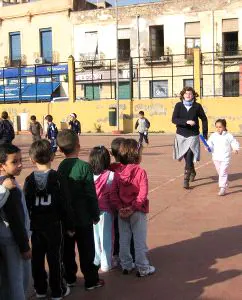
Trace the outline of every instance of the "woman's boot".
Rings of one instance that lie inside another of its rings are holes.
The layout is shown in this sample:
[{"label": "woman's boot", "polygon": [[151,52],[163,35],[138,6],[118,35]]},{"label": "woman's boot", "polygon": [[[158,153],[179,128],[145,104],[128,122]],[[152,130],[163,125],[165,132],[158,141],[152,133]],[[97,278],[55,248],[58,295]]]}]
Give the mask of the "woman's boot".
[{"label": "woman's boot", "polygon": [[191,174],[191,170],[189,169],[185,169],[184,176],[184,183],[183,187],[186,189],[189,189],[189,182]]},{"label": "woman's boot", "polygon": [[191,170],[190,178],[190,182],[193,182],[195,180],[196,174],[196,172],[194,166]]}]

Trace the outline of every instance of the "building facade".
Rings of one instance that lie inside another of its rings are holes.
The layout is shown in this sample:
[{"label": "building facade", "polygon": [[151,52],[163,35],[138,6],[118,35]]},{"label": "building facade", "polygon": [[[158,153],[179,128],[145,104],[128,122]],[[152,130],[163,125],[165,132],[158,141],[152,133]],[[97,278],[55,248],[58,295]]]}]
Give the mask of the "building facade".
[{"label": "building facade", "polygon": [[[127,132],[133,131],[133,120],[141,109],[145,110],[152,122],[151,131],[174,132],[174,127],[170,122],[172,110],[181,89],[187,85],[196,87],[209,116],[211,131],[216,117],[227,117],[232,123],[233,132],[241,131],[241,118],[238,108],[242,94],[242,9],[240,0],[214,1],[203,0],[199,2],[191,0],[177,1],[166,1],[120,7],[116,10],[107,3],[98,3],[98,7],[83,0],[5,0],[0,2],[0,68],[0,103],[10,114],[35,113],[36,105],[27,102],[50,102],[54,97],[66,99],[70,96],[71,100],[64,103],[40,104],[41,109],[36,113],[41,120],[45,113],[53,113],[59,127],[65,126],[69,110],[77,112],[81,120],[85,120],[83,131],[95,131],[95,124],[102,124],[102,131],[112,131],[108,117],[109,109],[116,106],[116,59],[118,47],[118,60],[120,115],[121,129]],[[70,81],[71,74],[67,62],[69,55],[74,57],[73,80]],[[201,56],[194,62],[194,48],[200,48]],[[68,91],[68,80],[72,90],[72,96]],[[66,115],[60,115],[60,111],[67,111]],[[16,102],[21,104],[7,104]]]}]

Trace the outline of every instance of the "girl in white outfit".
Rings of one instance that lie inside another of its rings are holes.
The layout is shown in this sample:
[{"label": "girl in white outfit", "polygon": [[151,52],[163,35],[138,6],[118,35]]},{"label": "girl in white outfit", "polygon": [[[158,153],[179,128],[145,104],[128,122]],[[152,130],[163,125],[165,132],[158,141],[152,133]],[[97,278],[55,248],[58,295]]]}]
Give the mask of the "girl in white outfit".
[{"label": "girl in white outfit", "polygon": [[232,153],[232,151],[237,154],[239,149],[239,145],[238,141],[234,138],[232,134],[228,133],[226,126],[226,119],[218,119],[215,123],[216,131],[209,138],[207,142],[212,152],[212,159],[219,176],[219,187],[220,189],[218,195],[220,196],[224,196],[226,192],[226,189],[228,185],[228,169]]}]

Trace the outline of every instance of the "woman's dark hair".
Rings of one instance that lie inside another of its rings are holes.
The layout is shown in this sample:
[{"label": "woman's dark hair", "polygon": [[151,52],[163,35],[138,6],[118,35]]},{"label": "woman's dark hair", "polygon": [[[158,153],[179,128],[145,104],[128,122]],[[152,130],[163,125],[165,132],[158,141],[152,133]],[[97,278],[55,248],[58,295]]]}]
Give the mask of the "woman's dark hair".
[{"label": "woman's dark hair", "polygon": [[29,118],[33,121],[36,121],[36,117],[37,116],[33,115]]},{"label": "woman's dark hair", "polygon": [[184,99],[184,95],[186,92],[187,91],[191,91],[193,94],[193,100],[196,101],[196,98],[199,96],[197,92],[195,92],[195,90],[191,87],[185,86],[187,87],[184,87],[180,93],[180,100],[183,101]]},{"label": "woman's dark hair", "polygon": [[141,145],[134,139],[125,139],[120,146],[119,154],[120,162],[125,165],[130,164],[139,164],[141,161],[142,149],[142,145]]},{"label": "woman's dark hair", "polygon": [[53,153],[51,149],[51,146],[49,141],[45,139],[40,139],[42,140],[35,141],[31,146],[29,152],[30,157],[37,163],[41,165],[44,165],[52,161],[53,157]]},{"label": "woman's dark hair", "polygon": [[101,145],[102,146],[97,146],[92,149],[89,156],[89,162],[92,168],[94,174],[97,175],[101,174],[103,171],[109,169],[111,160],[109,152],[107,148]]},{"label": "woman's dark hair", "polygon": [[221,123],[222,125],[225,129],[227,132],[227,123],[225,119],[217,119],[215,123],[216,126],[217,123]]}]

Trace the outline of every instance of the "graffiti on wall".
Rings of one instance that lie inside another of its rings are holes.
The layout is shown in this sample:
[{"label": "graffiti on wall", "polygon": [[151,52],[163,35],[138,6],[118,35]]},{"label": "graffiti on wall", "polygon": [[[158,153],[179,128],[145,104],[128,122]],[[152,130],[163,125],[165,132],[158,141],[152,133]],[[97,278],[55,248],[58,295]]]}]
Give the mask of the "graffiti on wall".
[{"label": "graffiti on wall", "polygon": [[140,110],[142,110],[146,113],[147,113],[151,116],[159,115],[163,115],[166,116],[167,114],[167,108],[165,108],[162,104],[158,103],[156,103],[148,105],[144,104],[139,104],[135,105],[134,110],[137,114]]}]

